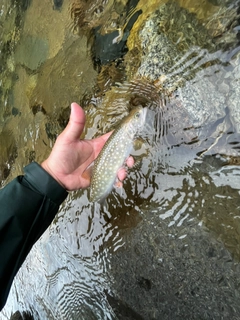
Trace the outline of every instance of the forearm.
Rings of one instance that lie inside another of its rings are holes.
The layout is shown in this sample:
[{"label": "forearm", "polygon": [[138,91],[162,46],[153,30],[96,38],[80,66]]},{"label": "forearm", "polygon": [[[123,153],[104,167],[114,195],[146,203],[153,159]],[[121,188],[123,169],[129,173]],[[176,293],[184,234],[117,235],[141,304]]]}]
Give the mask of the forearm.
[{"label": "forearm", "polygon": [[59,185],[51,176],[36,163],[33,163],[25,168],[25,175],[16,178],[4,188],[0,192],[0,274],[0,310],[4,305],[14,277],[34,244],[52,222],[59,208],[60,204],[64,201],[67,196],[66,190]]}]

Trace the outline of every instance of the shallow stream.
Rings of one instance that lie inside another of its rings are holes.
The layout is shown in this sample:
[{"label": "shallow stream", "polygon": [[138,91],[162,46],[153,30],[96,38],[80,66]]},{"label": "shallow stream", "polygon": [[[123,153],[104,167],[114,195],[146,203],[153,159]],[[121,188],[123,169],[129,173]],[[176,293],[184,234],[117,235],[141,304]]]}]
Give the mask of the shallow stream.
[{"label": "shallow stream", "polygon": [[240,319],[240,106],[239,1],[207,0],[185,1],[141,1],[26,0],[18,1],[0,0],[0,50],[1,54],[0,95],[0,179],[2,187],[17,175],[22,174],[22,168],[32,161],[42,162],[48,155],[57,136],[67,124],[70,103],[74,101],[82,105],[86,113],[87,119],[84,136],[89,139],[112,130],[130,109],[139,104],[150,109],[154,118],[153,127],[144,134],[144,155],[136,157],[136,166],[130,170],[122,189],[113,191],[107,198],[104,206],[88,202],[88,189],[70,193],[51,226],[34,246],[15,279],[6,306],[0,314],[0,320],[10,319],[11,313],[29,311],[35,319],[57,320],[74,319],[172,319]]}]

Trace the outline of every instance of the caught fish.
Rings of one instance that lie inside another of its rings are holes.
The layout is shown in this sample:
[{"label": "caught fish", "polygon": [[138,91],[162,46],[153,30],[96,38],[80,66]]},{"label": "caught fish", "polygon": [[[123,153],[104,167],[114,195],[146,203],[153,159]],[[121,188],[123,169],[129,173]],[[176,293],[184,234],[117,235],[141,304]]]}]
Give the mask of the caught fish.
[{"label": "caught fish", "polygon": [[116,180],[118,170],[122,167],[125,161],[133,148],[134,143],[134,139],[141,131],[144,127],[147,113],[147,109],[139,106],[131,111],[128,116],[121,121],[119,125],[108,139],[103,148],[96,159],[94,163],[93,172],[91,180],[90,191],[90,201],[95,202],[102,200],[111,190]]}]

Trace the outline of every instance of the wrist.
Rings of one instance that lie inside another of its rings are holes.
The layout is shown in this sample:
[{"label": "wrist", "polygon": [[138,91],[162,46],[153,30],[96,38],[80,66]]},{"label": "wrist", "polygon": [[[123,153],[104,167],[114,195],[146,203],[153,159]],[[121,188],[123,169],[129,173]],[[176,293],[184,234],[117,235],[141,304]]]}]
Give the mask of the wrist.
[{"label": "wrist", "polygon": [[52,175],[47,172],[41,165],[35,162],[33,162],[24,167],[24,175],[21,184],[28,187],[33,190],[35,189],[36,190],[41,194],[46,196],[59,206],[66,198],[68,194],[66,189],[61,186],[56,179],[52,177]]},{"label": "wrist", "polygon": [[40,164],[42,168],[56,180],[65,190],[66,188],[59,178],[57,176],[54,171],[53,171],[49,165],[47,160],[44,161]]}]

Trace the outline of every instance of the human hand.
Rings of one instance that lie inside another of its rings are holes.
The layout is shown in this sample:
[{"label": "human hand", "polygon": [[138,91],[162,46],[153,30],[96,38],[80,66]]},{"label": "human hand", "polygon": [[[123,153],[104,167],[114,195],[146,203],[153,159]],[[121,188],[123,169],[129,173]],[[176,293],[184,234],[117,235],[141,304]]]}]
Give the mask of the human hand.
[{"label": "human hand", "polygon": [[[97,157],[103,146],[111,134],[109,133],[95,139],[89,140],[80,140],[80,136],[83,131],[85,123],[85,115],[83,109],[76,103],[71,103],[71,112],[68,124],[64,131],[59,135],[57,139],[50,155],[41,165],[45,170],[67,190],[71,191],[83,188],[87,188],[90,184],[90,178],[86,179],[82,175],[85,170],[94,160]],[[120,181],[124,180],[127,174],[125,169],[121,169],[118,173],[118,178]],[[127,166],[133,166],[133,159],[130,157],[127,162]]]}]

